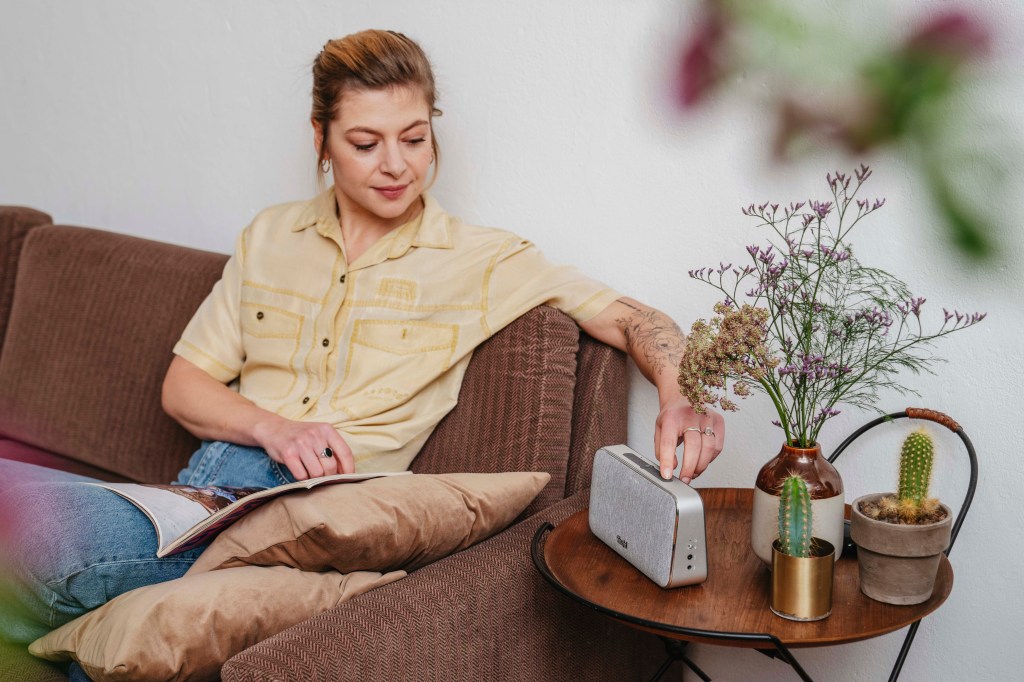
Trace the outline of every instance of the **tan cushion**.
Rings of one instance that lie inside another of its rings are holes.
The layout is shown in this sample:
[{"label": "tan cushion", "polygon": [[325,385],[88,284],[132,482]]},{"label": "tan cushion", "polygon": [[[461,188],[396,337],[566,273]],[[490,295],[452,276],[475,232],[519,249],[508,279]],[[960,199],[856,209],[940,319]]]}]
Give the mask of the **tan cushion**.
[{"label": "tan cushion", "polygon": [[130,591],[33,642],[28,649],[33,655],[55,661],[76,659],[94,681],[216,680],[222,663],[240,651],[359,594],[401,578],[405,573],[358,572],[345,575],[336,572],[312,573],[283,567],[245,567],[194,575]]},{"label": "tan cushion", "polygon": [[412,570],[480,541],[508,526],[551,479],[545,472],[509,472],[489,474],[471,473],[429,475],[419,474],[373,479],[359,483],[328,486],[279,498],[245,516],[225,531],[205,550],[190,570],[189,574],[246,564],[291,566],[309,571],[332,569],[345,573],[357,570]]}]

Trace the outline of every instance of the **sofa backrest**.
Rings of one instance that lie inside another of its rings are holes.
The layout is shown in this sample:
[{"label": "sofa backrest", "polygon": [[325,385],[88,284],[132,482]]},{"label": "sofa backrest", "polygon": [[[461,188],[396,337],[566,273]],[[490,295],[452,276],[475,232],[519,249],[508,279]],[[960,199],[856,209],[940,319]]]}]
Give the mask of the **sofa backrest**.
[{"label": "sofa backrest", "polygon": [[4,350],[0,360],[0,434],[137,481],[171,481],[199,442],[163,413],[160,404],[160,389],[175,341],[222,271],[225,256],[92,229],[62,226],[41,226],[30,231],[21,253]]}]

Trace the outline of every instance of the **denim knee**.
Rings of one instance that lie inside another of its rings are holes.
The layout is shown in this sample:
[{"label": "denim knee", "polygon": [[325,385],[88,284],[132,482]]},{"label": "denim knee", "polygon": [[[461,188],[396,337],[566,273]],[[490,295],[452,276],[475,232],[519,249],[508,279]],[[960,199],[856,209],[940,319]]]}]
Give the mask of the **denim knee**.
[{"label": "denim knee", "polygon": [[134,505],[108,490],[80,483],[38,483],[11,488],[0,503],[0,518],[4,519],[0,542],[0,635],[9,640],[27,642],[132,588],[181,577],[202,550],[195,550],[164,559],[156,559],[156,535],[149,520]]}]

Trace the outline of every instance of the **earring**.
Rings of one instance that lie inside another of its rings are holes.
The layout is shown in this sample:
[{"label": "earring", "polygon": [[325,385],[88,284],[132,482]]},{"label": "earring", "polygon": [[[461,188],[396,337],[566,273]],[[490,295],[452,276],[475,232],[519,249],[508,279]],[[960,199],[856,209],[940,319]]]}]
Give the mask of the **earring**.
[{"label": "earring", "polygon": [[320,163],[320,168],[323,173],[327,173],[331,171],[332,164],[330,158],[324,158]]}]

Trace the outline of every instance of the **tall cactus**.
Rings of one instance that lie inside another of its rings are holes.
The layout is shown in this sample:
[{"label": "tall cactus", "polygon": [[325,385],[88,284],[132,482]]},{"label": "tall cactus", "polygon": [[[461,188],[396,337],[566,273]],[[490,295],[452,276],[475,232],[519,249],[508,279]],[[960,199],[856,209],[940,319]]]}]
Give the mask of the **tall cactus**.
[{"label": "tall cactus", "polygon": [[812,507],[806,482],[800,475],[791,475],[783,480],[779,505],[778,522],[780,549],[783,553],[795,557],[809,557],[812,534]]},{"label": "tall cactus", "polygon": [[920,507],[928,499],[928,495],[934,455],[934,446],[931,436],[922,428],[908,435],[903,444],[900,457],[900,469],[898,493],[898,498],[902,503],[908,500],[916,507]]}]

